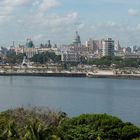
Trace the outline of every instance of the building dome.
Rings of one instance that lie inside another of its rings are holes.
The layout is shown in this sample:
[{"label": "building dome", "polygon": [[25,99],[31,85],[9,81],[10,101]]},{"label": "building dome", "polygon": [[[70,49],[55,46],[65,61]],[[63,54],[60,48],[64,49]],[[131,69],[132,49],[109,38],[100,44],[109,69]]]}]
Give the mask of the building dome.
[{"label": "building dome", "polygon": [[78,31],[76,31],[76,35],[74,39],[73,44],[78,46],[81,45],[81,41],[80,36],[78,33]]},{"label": "building dome", "polygon": [[27,39],[26,46],[28,48],[33,48],[34,46],[33,41],[31,39]]}]

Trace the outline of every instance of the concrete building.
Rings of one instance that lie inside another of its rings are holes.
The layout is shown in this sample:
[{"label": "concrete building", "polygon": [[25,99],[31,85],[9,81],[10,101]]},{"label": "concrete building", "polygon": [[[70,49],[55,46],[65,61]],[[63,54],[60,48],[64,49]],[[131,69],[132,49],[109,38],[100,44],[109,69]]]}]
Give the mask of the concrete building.
[{"label": "concrete building", "polygon": [[93,48],[93,41],[90,37],[86,42],[85,45],[86,47],[90,47]]},{"label": "concrete building", "polygon": [[132,49],[129,47],[125,48],[124,47],[124,52],[125,54],[130,53],[131,53]]},{"label": "concrete building", "polygon": [[119,41],[119,39],[115,45],[114,49],[117,53],[121,48],[121,46]]},{"label": "concrete building", "polygon": [[27,58],[31,58],[32,57],[36,54],[38,54],[38,48],[33,48],[35,47],[31,48],[25,47],[23,45],[19,45],[19,46],[15,48],[16,55],[22,53],[22,54],[25,53],[27,57]]},{"label": "concrete building", "polygon": [[38,54],[38,49],[36,48],[23,48],[23,53],[25,53],[27,57],[27,58],[31,58],[32,57],[36,54]]},{"label": "concrete building", "polygon": [[67,52],[67,53],[62,54],[61,57],[61,61],[64,62],[80,62],[80,55],[76,53]]},{"label": "concrete building", "polygon": [[140,59],[140,53],[128,53],[130,54],[125,54],[124,58],[131,59]]},{"label": "concrete building", "polygon": [[115,46],[114,40],[111,39],[113,38],[109,38],[107,39],[103,39],[102,42],[102,56],[114,56],[114,44]]}]

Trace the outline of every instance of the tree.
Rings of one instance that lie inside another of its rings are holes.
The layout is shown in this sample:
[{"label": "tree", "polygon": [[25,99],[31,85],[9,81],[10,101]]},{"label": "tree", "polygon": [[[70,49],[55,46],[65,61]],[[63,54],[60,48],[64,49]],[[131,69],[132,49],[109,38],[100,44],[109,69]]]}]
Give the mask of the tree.
[{"label": "tree", "polygon": [[23,57],[26,55],[21,53],[16,55],[16,53],[12,52],[14,53],[9,53],[7,54],[5,62],[11,64],[17,64],[15,63],[20,64],[21,64],[23,60]]},{"label": "tree", "polygon": [[53,52],[45,52],[47,53],[43,52],[45,53],[41,53],[34,55],[31,59],[31,61],[42,64],[53,62],[54,63],[60,63],[61,61],[61,56],[59,55],[57,55]]},{"label": "tree", "polygon": [[130,140],[133,138],[139,137],[140,135],[140,129],[129,123],[124,123],[119,119],[115,117],[109,115],[103,114],[104,115],[96,114],[85,114],[83,115],[78,116],[80,117],[69,118],[64,120],[61,124],[59,128],[59,132],[61,132],[60,136],[61,134],[62,139],[67,140],[75,139],[80,140],[88,140],[103,139],[116,140],[120,139],[121,140]]}]

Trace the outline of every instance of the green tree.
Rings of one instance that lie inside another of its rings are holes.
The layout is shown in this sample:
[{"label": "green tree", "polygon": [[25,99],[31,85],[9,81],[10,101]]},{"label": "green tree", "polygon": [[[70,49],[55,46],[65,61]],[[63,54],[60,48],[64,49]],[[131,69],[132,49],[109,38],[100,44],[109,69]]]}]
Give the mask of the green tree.
[{"label": "green tree", "polygon": [[34,55],[31,59],[31,61],[42,64],[49,63],[47,62],[60,63],[61,61],[61,56],[57,55],[53,52],[47,52],[45,53],[41,53]]},{"label": "green tree", "polygon": [[129,123],[124,123],[119,119],[115,117],[104,114],[103,115],[93,114],[86,114],[82,115],[78,116],[80,117],[69,118],[64,120],[59,127],[59,131],[62,138],[63,139],[70,140],[74,139],[81,140],[88,140],[103,139],[116,140],[120,139],[121,140],[130,140],[133,138],[139,137],[140,135],[140,129],[136,127]]}]

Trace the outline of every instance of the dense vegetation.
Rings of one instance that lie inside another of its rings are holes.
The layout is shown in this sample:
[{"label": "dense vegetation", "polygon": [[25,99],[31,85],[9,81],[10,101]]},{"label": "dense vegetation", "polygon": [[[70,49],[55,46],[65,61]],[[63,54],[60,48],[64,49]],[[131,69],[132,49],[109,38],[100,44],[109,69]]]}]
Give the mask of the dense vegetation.
[{"label": "dense vegetation", "polygon": [[[114,66],[116,68],[133,67],[139,67],[140,65],[140,59],[130,59],[124,58],[124,59],[120,57],[114,56],[104,56],[106,57],[102,57],[99,59],[91,59],[87,58],[87,60],[85,57],[81,57],[81,61],[76,63],[74,62],[68,62],[66,63],[73,66],[77,66],[80,62],[80,64],[97,65],[99,67],[107,67]],[[59,55],[57,55],[53,52],[44,52],[35,55],[31,58],[30,59],[31,61],[39,64],[54,63],[59,63],[64,64],[61,61],[61,56]],[[4,60],[5,63],[14,64],[21,64],[22,61],[25,54],[20,54],[16,55],[16,53],[12,51],[9,51],[7,54],[5,59]],[[1,62],[1,58],[0,60]]]},{"label": "dense vegetation", "polygon": [[87,114],[81,115],[77,117],[71,118],[67,117],[66,113],[62,112],[57,112],[46,109],[39,108],[33,107],[35,108],[23,109],[25,108],[20,108],[3,112],[0,115],[0,140],[129,140],[136,139],[138,140],[140,136],[140,129],[130,123],[125,123],[123,122],[119,119],[115,117],[105,114]]},{"label": "dense vegetation", "polygon": [[[61,61],[61,56],[59,55],[57,55],[53,52],[42,52],[44,53],[40,53],[33,56],[30,60],[33,62],[41,64],[52,63],[60,63]],[[4,63],[15,64],[21,64],[23,60],[23,57],[27,55],[23,53],[24,54],[17,54],[16,56],[16,53],[12,51],[9,51],[4,59],[2,60],[2,58],[0,58],[0,61],[5,61],[4,62]]]},{"label": "dense vegetation", "polygon": [[42,64],[49,63],[60,63],[61,61],[61,56],[57,55],[53,52],[43,52],[45,53],[41,53],[34,55],[31,59],[31,61]]},{"label": "dense vegetation", "polygon": [[18,54],[17,56],[15,52],[9,52],[6,57],[5,59],[4,57],[4,61],[5,63],[14,64],[21,64],[23,60],[23,56],[24,58],[25,54]]},{"label": "dense vegetation", "polygon": [[86,61],[82,61],[86,64],[93,65],[93,64],[99,66],[109,66],[114,65],[114,66],[119,68],[126,67],[139,67],[140,65],[140,59],[128,59],[126,58],[124,59],[120,57],[112,56],[106,56],[104,57],[103,57],[99,59],[87,59]]},{"label": "dense vegetation", "polygon": [[84,114],[86,115],[81,115],[81,116],[65,120],[61,125],[60,128],[61,134],[64,139],[69,140],[75,139],[82,140],[93,140],[97,139],[116,140],[120,139],[121,140],[130,140],[136,137],[140,136],[140,129],[139,129],[131,124],[132,123],[124,123],[119,119],[115,117],[104,114],[103,115],[99,115],[93,114],[95,115],[88,114]]}]

